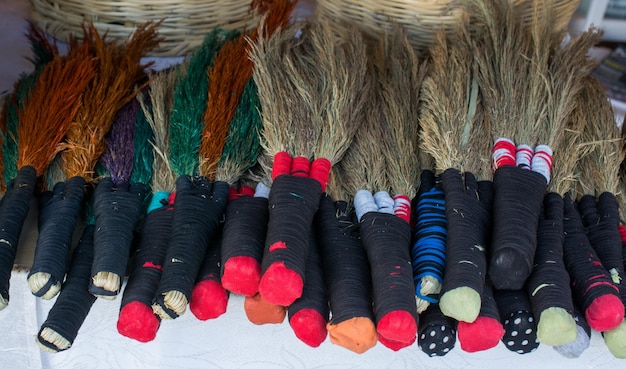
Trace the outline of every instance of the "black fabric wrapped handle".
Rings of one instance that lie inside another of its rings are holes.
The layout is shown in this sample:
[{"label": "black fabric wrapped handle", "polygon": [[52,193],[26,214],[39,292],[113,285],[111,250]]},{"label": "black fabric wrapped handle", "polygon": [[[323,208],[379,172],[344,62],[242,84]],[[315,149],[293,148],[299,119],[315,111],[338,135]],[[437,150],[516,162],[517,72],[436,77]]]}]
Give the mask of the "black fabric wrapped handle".
[{"label": "black fabric wrapped handle", "polygon": [[370,266],[367,258],[367,254],[361,242],[358,225],[355,213],[348,210],[348,204],[344,201],[334,201],[330,195],[326,194],[321,197],[318,210],[315,216],[315,223],[319,244],[324,276],[328,290],[329,303],[332,314],[331,324],[338,324],[351,318],[360,317],[370,318],[373,322]]},{"label": "black fabric wrapped handle", "polygon": [[229,186],[226,182],[217,181],[213,183],[205,177],[180,176],[176,182],[176,196],[172,226],[172,232],[163,268],[161,282],[152,303],[159,305],[170,318],[176,318],[179,314],[168,307],[164,301],[165,295],[171,291],[180,291],[189,302],[193,287],[210,239],[213,237],[222,219],[228,196]]},{"label": "black fabric wrapped handle", "polygon": [[288,319],[291,327],[298,338],[311,347],[318,347],[325,339],[327,335],[326,325],[329,320],[329,314],[328,295],[324,278],[318,244],[314,229],[310,231],[309,254],[307,258],[305,274],[305,281],[301,297],[295,300],[288,308]]},{"label": "black fabric wrapped handle", "polygon": [[0,301],[0,310],[8,304],[9,300],[9,289],[11,272],[14,264],[20,236],[24,222],[28,213],[36,182],[37,174],[35,170],[32,166],[25,166],[20,168],[16,177],[8,183],[6,192],[0,205],[0,251]]},{"label": "black fabric wrapped handle", "polygon": [[[290,175],[280,175],[275,178],[271,188],[269,199],[269,217],[262,263],[262,275],[258,290],[264,298],[271,303],[279,305],[288,306],[297,298],[301,296],[302,288],[305,278],[306,261],[308,254],[309,233],[313,223],[314,216],[318,208],[322,190],[320,183],[315,179]],[[275,265],[282,265],[287,269],[297,273],[301,280],[301,285],[295,280],[295,286],[276,285],[273,273],[268,274],[268,270]]]},{"label": "black fabric wrapped handle", "polygon": [[[258,263],[258,269],[261,264],[266,236],[269,213],[268,204],[268,199],[263,197],[242,197],[229,202],[226,207],[224,225],[223,229],[221,275],[224,277],[224,271],[227,266],[228,261],[235,257],[241,256],[248,257]],[[258,292],[258,285],[260,277],[260,270],[259,275],[254,277],[254,281],[241,282],[238,277],[245,278],[245,276],[233,276],[232,282],[227,274],[223,280],[224,287],[232,292],[248,295],[252,295]],[[256,285],[252,289],[248,282],[252,282]]]},{"label": "black fabric wrapped handle", "polygon": [[[588,323],[594,330],[603,331],[612,329],[622,321],[624,314],[624,307],[619,296],[619,291],[612,281],[610,276],[597,256],[586,235],[581,217],[573,200],[567,193],[564,198],[564,211],[563,226],[565,238],[563,244],[564,262],[570,276],[575,301],[584,312]],[[610,316],[609,312],[622,315]]]},{"label": "black fabric wrapped handle", "polygon": [[589,242],[602,264],[611,275],[613,281],[620,291],[622,302],[626,304],[626,278],[622,256],[622,243],[619,228],[620,223],[618,202],[613,193],[608,192],[604,192],[599,195],[597,202],[593,195],[586,195],[582,196],[578,203],[578,208],[581,215]]},{"label": "black fabric wrapped handle", "polygon": [[[417,319],[415,293],[413,283],[411,262],[409,249],[411,237],[410,226],[406,221],[392,214],[373,212],[368,212],[363,215],[359,224],[362,241],[366,251],[371,269],[373,292],[373,307],[377,328],[380,334],[380,322],[388,314],[394,312],[407,312],[413,319],[417,327]],[[417,329],[413,333],[413,338],[416,333]],[[393,337],[384,337],[389,340]]]},{"label": "black fabric wrapped handle", "polygon": [[[91,266],[93,259],[93,245],[94,225],[87,225],[84,229],[79,243],[73,253],[70,269],[66,280],[60,293],[49,313],[46,320],[42,325],[37,338],[38,343],[45,349],[53,351],[62,351],[71,347],[96,298],[88,290],[90,279]],[[69,347],[59,346],[53,342],[47,341],[42,335],[46,329],[52,330],[69,342]]]},{"label": "black fabric wrapped handle", "polygon": [[146,194],[146,185],[139,183],[125,184],[115,184],[111,178],[103,178],[96,186],[94,194],[94,209],[96,230],[94,236],[94,261],[92,267],[92,282],[89,288],[90,292],[97,296],[116,296],[119,292],[119,287],[113,291],[94,284],[93,279],[99,272],[108,272],[117,275],[121,281],[125,275],[137,224],[141,215]]},{"label": "black fabric wrapped handle", "polygon": [[522,289],[532,270],[537,243],[537,235],[538,219],[547,185],[545,177],[537,172],[510,166],[503,166],[494,173],[493,183],[494,189],[493,218],[493,231],[491,247],[489,258],[489,268],[488,273],[496,289],[509,289],[513,290]]},{"label": "black fabric wrapped handle", "polygon": [[161,322],[160,317],[153,312],[151,304],[161,279],[163,264],[169,242],[173,217],[173,203],[165,200],[165,192],[160,192],[152,196],[150,209],[144,220],[138,241],[138,248],[133,260],[133,266],[130,271],[128,281],[123,293],[117,325],[118,333],[141,342],[148,342],[155,338]]},{"label": "black fabric wrapped handle", "polygon": [[[493,194],[492,182],[486,181],[477,181],[472,173],[468,172],[461,173],[458,169],[446,169],[441,176],[445,199],[446,214],[448,231],[446,249],[446,264],[441,294],[440,307],[445,313],[459,320],[474,321],[467,315],[469,310],[464,305],[469,301],[450,301],[446,297],[456,300],[452,295],[443,296],[451,291],[465,286],[476,292],[476,296],[480,299],[483,293],[487,268],[487,245],[489,240]],[[480,303],[472,307],[471,315],[475,319],[480,309]]]},{"label": "black fabric wrapped handle", "polygon": [[85,195],[85,180],[81,177],[77,176],[56,184],[51,191],[45,191],[39,197],[39,210],[38,223],[39,233],[36,245],[33,263],[28,276],[29,280],[35,273],[48,273],[50,277],[46,285],[36,291],[32,291],[35,296],[51,298],[57,294],[49,295],[51,286],[59,286],[63,281],[69,265],[71,247],[75,228],[77,221],[80,217],[80,213]]}]

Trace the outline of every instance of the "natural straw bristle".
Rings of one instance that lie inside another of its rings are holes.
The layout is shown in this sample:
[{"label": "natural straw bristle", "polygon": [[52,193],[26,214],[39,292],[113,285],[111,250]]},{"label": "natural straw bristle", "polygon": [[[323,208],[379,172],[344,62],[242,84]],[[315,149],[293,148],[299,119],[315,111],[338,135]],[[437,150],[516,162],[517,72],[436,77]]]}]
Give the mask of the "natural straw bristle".
[{"label": "natural straw bristle", "polygon": [[[353,196],[361,189],[372,191],[389,190],[389,182],[386,172],[386,163],[385,156],[381,154],[384,149],[382,142],[384,133],[382,124],[381,99],[379,94],[371,94],[369,103],[364,106],[364,120],[361,126],[357,131],[351,145],[338,165],[338,173],[345,191]],[[367,76],[372,86],[376,85],[377,78],[369,67]]]},{"label": "natural straw bristle", "polygon": [[584,126],[581,147],[582,154],[578,162],[580,166],[578,176],[583,194],[590,194],[596,196],[604,192],[609,192],[615,194],[619,192],[620,166],[626,154],[623,138],[615,122],[614,115],[610,102],[607,98],[601,85],[592,77],[588,77],[586,81],[580,107],[585,112],[587,124]]},{"label": "natural straw bristle", "polygon": [[554,152],[552,174],[553,179],[548,186],[549,191],[564,195],[569,192],[572,196],[576,197],[577,185],[576,168],[579,159],[589,148],[582,145],[583,133],[584,127],[591,122],[597,111],[597,107],[588,100],[591,98],[590,94],[594,88],[592,85],[597,83],[593,77],[589,76],[582,81],[584,86],[574,101],[575,108],[570,115],[559,143],[560,150]]},{"label": "natural straw bristle", "polygon": [[314,90],[310,96],[312,100],[316,98],[321,99],[315,103],[324,113],[320,122],[320,138],[314,153],[317,158],[327,158],[333,165],[341,160],[352,141],[364,118],[363,109],[369,98],[370,84],[366,77],[367,67],[366,47],[361,34],[353,27],[345,27],[347,34],[338,36],[329,24],[321,22],[313,24],[310,30],[311,45],[315,51],[315,68],[308,72],[316,81],[317,97]]},{"label": "natural straw bristle", "polygon": [[142,110],[153,132],[153,138],[151,143],[153,150],[153,167],[152,188],[156,190],[162,190],[170,192],[175,190],[175,175],[170,166],[168,157],[169,151],[169,115],[173,102],[173,91],[177,76],[176,69],[172,71],[162,71],[153,76],[150,83],[149,97],[151,105],[148,107],[145,95],[142,93],[137,96]]},{"label": "natural straw bristle", "polygon": [[420,125],[422,130],[420,147],[435,158],[435,171],[441,172],[449,168],[453,168],[478,174],[478,178],[489,179],[491,170],[489,159],[492,141],[488,134],[489,130],[481,114],[477,83],[472,74],[473,54],[468,42],[468,24],[462,21],[452,33],[438,32],[435,44],[430,48],[429,71],[422,84]]},{"label": "natural straw bristle", "polygon": [[384,147],[383,155],[386,157],[387,173],[390,183],[390,189],[393,194],[402,194],[413,198],[419,185],[421,169],[419,165],[419,121],[418,112],[420,88],[426,72],[425,63],[409,43],[407,32],[397,25],[390,34],[383,38],[377,49],[373,52],[375,73],[379,74],[377,86],[381,95],[381,105],[386,131],[382,138]]},{"label": "natural straw bristle", "polygon": [[[49,282],[51,275],[48,273],[43,272],[39,272],[33,274],[29,276],[27,280],[30,291],[34,293],[38,293],[42,288],[46,287]],[[48,288],[47,292],[40,297],[43,299],[48,300],[52,298],[57,295],[61,288],[61,282],[57,282]]]},{"label": "natural straw bristle", "polygon": [[[71,347],[71,343],[65,338],[51,328],[46,327],[43,328],[36,341],[41,349],[45,351],[54,353],[65,350],[69,349]],[[56,350],[40,342],[41,339],[57,348]]]},{"label": "natural straw bristle", "polygon": [[[312,129],[311,117],[303,98],[298,91],[298,87],[292,79],[293,75],[307,75],[309,69],[313,68],[314,62],[310,55],[310,45],[307,37],[295,37],[301,30],[298,26],[294,25],[277,31],[271,36],[260,35],[257,42],[253,45],[251,52],[251,58],[255,65],[253,76],[257,86],[263,112],[262,146],[271,159],[276,153],[285,151],[294,156],[301,156],[312,158],[319,133]],[[276,95],[282,97],[279,104],[276,100]]]},{"label": "natural straw bristle", "polygon": [[97,295],[99,297],[112,300],[120,289],[121,283],[120,276],[115,273],[109,272],[103,272],[99,272],[92,278],[92,282],[94,286],[110,292],[115,295]]}]

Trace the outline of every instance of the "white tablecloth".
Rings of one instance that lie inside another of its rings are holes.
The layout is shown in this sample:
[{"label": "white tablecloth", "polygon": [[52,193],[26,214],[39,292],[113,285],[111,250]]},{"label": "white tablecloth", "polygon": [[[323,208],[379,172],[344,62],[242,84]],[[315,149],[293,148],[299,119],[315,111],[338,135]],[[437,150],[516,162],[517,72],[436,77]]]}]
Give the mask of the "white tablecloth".
[{"label": "white tablecloth", "polygon": [[501,369],[512,365],[517,369],[556,368],[621,368],[626,362],[614,358],[609,352],[599,334],[594,332],[590,347],[578,359],[566,359],[548,346],[542,346],[533,353],[522,355],[509,352],[501,342],[495,349],[477,353],[465,353],[459,345],[445,357],[431,358],[420,351],[416,344],[395,353],[380,344],[363,354],[359,355],[331,343],[328,339],[318,348],[310,348],[296,338],[286,320],[283,324],[259,326],[250,323],[245,316],[242,296],[231,295],[227,313],[214,320],[199,321],[189,311],[177,320],[163,322],[155,340],[148,343],[140,343],[122,336],[115,330],[121,296],[112,301],[98,299],[92,308],[73,345],[69,350],[54,354],[41,351],[34,340],[40,326],[46,318],[53,301],[45,301],[33,296],[27,288],[25,272],[12,272],[10,305],[0,313],[0,367],[13,369],[32,368],[60,369],[163,368],[199,369],[220,368],[258,369],[269,368],[310,369],[388,368],[392,369],[411,368],[429,369],[442,368],[462,368]]}]

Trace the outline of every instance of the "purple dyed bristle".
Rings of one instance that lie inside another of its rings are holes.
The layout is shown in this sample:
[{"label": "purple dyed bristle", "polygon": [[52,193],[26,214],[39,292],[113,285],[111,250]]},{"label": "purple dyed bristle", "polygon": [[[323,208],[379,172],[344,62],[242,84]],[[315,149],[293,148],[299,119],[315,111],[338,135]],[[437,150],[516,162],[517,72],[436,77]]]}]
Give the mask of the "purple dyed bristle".
[{"label": "purple dyed bristle", "polygon": [[109,173],[114,184],[128,183],[130,179],[133,167],[134,155],[134,149],[133,138],[135,131],[135,124],[136,116],[140,106],[137,100],[133,99],[119,110],[108,134],[106,148],[100,160],[109,172]]}]

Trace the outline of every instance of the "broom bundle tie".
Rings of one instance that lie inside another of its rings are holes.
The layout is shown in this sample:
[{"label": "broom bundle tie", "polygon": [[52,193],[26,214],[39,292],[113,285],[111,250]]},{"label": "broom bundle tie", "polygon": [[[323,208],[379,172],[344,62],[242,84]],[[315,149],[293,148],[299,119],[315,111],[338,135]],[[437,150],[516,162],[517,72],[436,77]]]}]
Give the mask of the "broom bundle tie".
[{"label": "broom bundle tie", "polygon": [[437,304],[433,303],[428,306],[419,316],[420,322],[418,333],[418,345],[422,351],[430,357],[441,357],[446,355],[455,347],[457,334],[456,334],[458,322],[454,319],[443,314]]},{"label": "broom bundle tie", "polygon": [[252,195],[244,195],[240,193],[237,198],[228,202],[226,206],[224,220],[222,246],[222,260],[221,279],[223,287],[230,292],[246,296],[254,296],[258,291],[258,286],[261,276],[261,264],[269,214],[268,202],[269,188],[261,183],[258,183]]},{"label": "broom bundle tie", "polygon": [[484,286],[481,298],[481,304],[480,311],[477,318],[472,322],[459,321],[457,330],[458,334],[457,338],[463,351],[468,352],[475,352],[488,350],[496,346],[500,341],[504,335],[504,329],[501,323],[500,315],[498,309],[494,296],[494,290],[491,282],[487,279]]},{"label": "broom bundle tie", "polygon": [[77,336],[78,332],[96,299],[88,290],[90,279],[91,266],[93,259],[93,239],[94,225],[87,225],[84,229],[79,243],[73,253],[69,272],[60,293],[42,325],[36,338],[38,344],[42,350],[53,352],[63,351],[70,348]]},{"label": "broom bundle tie", "polygon": [[311,227],[307,262],[306,260],[305,279],[302,295],[291,304],[287,309],[289,324],[297,338],[306,344],[311,347],[319,347],[325,340],[328,334],[327,327],[330,311],[328,303],[328,295],[322,267],[319,247],[315,229]]},{"label": "broom bundle tie", "polygon": [[443,313],[459,321],[472,322],[479,316],[487,266],[486,254],[489,229],[492,217],[491,212],[491,207],[493,196],[493,190],[491,181],[477,181],[472,173],[468,172],[462,173],[456,169],[450,168],[443,172],[441,176],[445,199],[445,208],[447,223],[446,262],[442,287],[439,304]]},{"label": "broom bundle tie", "polygon": [[[204,255],[211,237],[217,231],[227,200],[229,187],[227,183],[219,181],[212,182],[205,177],[184,175],[177,178],[176,183],[176,205],[173,210],[172,231],[170,242],[164,263],[161,281],[154,297],[152,306],[154,311],[163,319],[172,319],[176,318],[185,312],[202,260],[190,256]],[[172,244],[172,239],[178,242]]]},{"label": "broom bundle tie", "polygon": [[223,222],[220,222],[217,229],[211,238],[206,249],[202,264],[198,272],[189,303],[190,310],[197,319],[202,320],[214,319],[220,316],[226,312],[229,297],[229,293],[222,285],[220,276],[221,262],[222,234]]},{"label": "broom bundle tie", "polygon": [[55,184],[52,191],[45,191],[39,195],[39,232],[32,266],[27,277],[30,290],[35,296],[50,299],[59,292],[66,273],[66,267],[69,263],[71,242],[77,220],[74,214],[80,211],[85,194],[85,179],[77,176],[66,181]]},{"label": "broom bundle tie", "polygon": [[445,267],[446,253],[447,222],[446,218],[444,194],[443,189],[432,171],[426,170],[421,173],[421,182],[417,197],[416,216],[416,223],[414,233],[414,241],[411,251],[412,258],[413,276],[415,287],[417,307],[418,314],[425,310],[430,303],[439,303],[438,295],[440,291]]},{"label": "broom bundle tie", "polygon": [[149,342],[155,338],[160,325],[160,317],[152,312],[152,300],[160,281],[170,235],[175,197],[175,193],[170,194],[166,191],[159,191],[153,195],[140,234],[138,250],[134,258],[134,266],[129,276],[122,298],[117,324],[117,329],[120,334],[140,342]]},{"label": "broom bundle tie", "polygon": [[501,339],[507,349],[518,354],[527,354],[533,352],[539,347],[540,343],[537,337],[537,323],[532,311],[531,303],[525,290],[494,290],[494,297],[497,305],[504,331],[504,335]]},{"label": "broom bundle tie", "polygon": [[559,346],[567,344],[575,340],[577,335],[577,326],[572,314],[574,308],[570,283],[570,278],[563,261],[563,199],[558,193],[549,192],[545,195],[539,219],[537,238],[537,249],[535,254],[533,270],[527,282],[526,289],[530,299],[533,314],[537,321],[537,337],[539,342],[552,346]]},{"label": "broom bundle tie", "polygon": [[328,301],[332,316],[327,328],[331,343],[338,345],[358,353],[362,353],[375,346],[377,338],[372,308],[371,283],[370,268],[366,253],[360,239],[354,211],[349,211],[347,201],[335,201],[327,192],[320,200],[319,208],[315,216],[315,226],[319,242],[321,261],[328,292]]},{"label": "broom bundle tie", "polygon": [[609,274],[601,263],[584,232],[583,222],[574,202],[569,193],[564,196],[564,214],[563,227],[565,236],[563,246],[565,266],[569,273],[575,301],[584,312],[587,322],[592,329],[602,332],[616,328],[624,318],[624,306],[619,296],[619,290],[614,284]]}]

